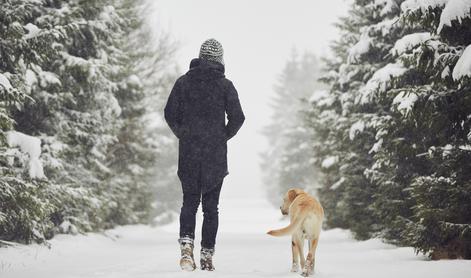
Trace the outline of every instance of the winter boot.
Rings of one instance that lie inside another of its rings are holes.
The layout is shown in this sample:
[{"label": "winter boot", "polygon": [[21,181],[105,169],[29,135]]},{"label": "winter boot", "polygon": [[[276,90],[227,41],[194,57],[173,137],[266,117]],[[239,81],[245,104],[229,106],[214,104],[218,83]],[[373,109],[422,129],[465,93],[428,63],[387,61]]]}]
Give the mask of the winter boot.
[{"label": "winter boot", "polygon": [[194,259],[193,253],[194,245],[194,240],[188,237],[185,237],[178,240],[178,241],[180,245],[181,253],[180,265],[182,270],[188,271],[192,271],[196,269],[196,265]]},{"label": "winter boot", "polygon": [[215,251],[214,248],[210,249],[206,248],[202,248],[201,251],[200,260],[201,270],[212,271],[216,270],[215,269],[213,265],[212,257],[213,257]]}]

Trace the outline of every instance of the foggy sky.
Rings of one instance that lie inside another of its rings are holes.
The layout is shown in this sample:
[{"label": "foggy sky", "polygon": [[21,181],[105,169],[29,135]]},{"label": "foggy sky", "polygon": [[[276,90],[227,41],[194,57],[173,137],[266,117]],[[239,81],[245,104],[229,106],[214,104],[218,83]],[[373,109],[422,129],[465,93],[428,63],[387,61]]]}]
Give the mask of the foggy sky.
[{"label": "foggy sky", "polygon": [[255,196],[260,196],[267,187],[262,185],[259,154],[266,148],[266,141],[259,131],[271,120],[270,102],[273,95],[273,87],[278,76],[295,47],[301,54],[305,49],[321,56],[328,54],[329,41],[336,38],[338,32],[333,25],[339,16],[346,14],[348,0],[239,0],[235,1],[219,0],[151,0],[154,8],[151,21],[156,31],[163,30],[170,32],[173,38],[180,42],[180,48],[177,54],[177,61],[183,75],[187,70],[191,59],[197,57],[201,43],[208,38],[215,38],[223,44],[225,55],[226,75],[236,86],[246,118],[246,122],[237,136],[230,140],[228,146],[229,176],[226,178],[222,192],[222,198],[233,198]]}]

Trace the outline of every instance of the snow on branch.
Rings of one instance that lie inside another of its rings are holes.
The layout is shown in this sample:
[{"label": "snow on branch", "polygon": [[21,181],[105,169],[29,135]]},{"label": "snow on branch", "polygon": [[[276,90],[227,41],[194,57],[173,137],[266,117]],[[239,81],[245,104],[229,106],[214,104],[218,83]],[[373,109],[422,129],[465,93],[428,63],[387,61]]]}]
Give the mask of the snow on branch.
[{"label": "snow on branch", "polygon": [[335,190],[344,183],[346,179],[343,177],[341,177],[338,181],[331,185],[330,188],[331,190]]},{"label": "snow on branch", "polygon": [[378,70],[377,70],[366,84],[365,86],[360,89],[360,93],[356,101],[362,104],[366,104],[372,99],[375,92],[384,92],[388,90],[393,79],[403,75],[407,70],[402,64],[394,63],[390,63]]},{"label": "snow on branch", "polygon": [[418,97],[415,93],[407,92],[400,92],[393,100],[393,105],[395,105],[397,110],[404,116],[407,116],[412,110],[415,103],[418,99]]},{"label": "snow on branch", "polygon": [[367,31],[363,29],[363,31],[358,42],[350,48],[348,58],[348,63],[354,63],[358,61],[359,61],[360,57],[365,54],[370,50],[372,44],[372,40],[369,36]]},{"label": "snow on branch", "polygon": [[4,87],[5,90],[9,90],[12,89],[11,83],[10,83],[8,79],[4,74],[0,73],[0,86]]},{"label": "snow on branch", "polygon": [[24,37],[25,39],[29,39],[37,37],[40,34],[41,30],[40,28],[39,28],[35,25],[31,23],[29,23],[24,26],[24,27],[28,32]]},{"label": "snow on branch", "polygon": [[471,16],[471,0],[449,0],[442,12],[440,17],[440,21],[439,25],[437,29],[437,33],[440,33],[444,26],[451,26],[451,21],[457,20],[460,24],[463,19]]},{"label": "snow on branch", "polygon": [[428,40],[432,37],[430,33],[428,32],[423,32],[419,33],[415,33],[406,35],[400,39],[396,41],[395,46],[391,49],[390,53],[396,55],[400,55],[415,48],[418,45]]},{"label": "snow on branch", "polygon": [[335,165],[339,160],[338,156],[329,156],[322,161],[321,166],[323,168],[328,169]]},{"label": "snow on branch", "polygon": [[349,132],[349,136],[350,140],[354,140],[357,134],[359,134],[363,132],[365,128],[365,124],[362,120],[355,122],[350,128]]},{"label": "snow on branch", "polygon": [[458,80],[466,76],[471,77],[471,45],[468,45],[454,67],[453,70],[452,76],[454,80]]},{"label": "snow on branch", "polygon": [[315,104],[318,106],[328,106],[332,105],[335,101],[335,98],[331,95],[329,91],[325,90],[318,90],[313,93],[309,99],[309,101],[311,104]]},{"label": "snow on branch", "polygon": [[401,10],[404,12],[410,11],[413,12],[420,10],[424,13],[429,9],[433,9],[436,7],[442,6],[446,4],[449,0],[405,0],[401,5]]},{"label": "snow on branch", "polygon": [[8,145],[12,147],[19,147],[21,151],[29,155],[29,174],[30,178],[34,178],[41,179],[45,178],[42,164],[39,158],[41,154],[41,142],[39,138],[38,138],[15,131],[9,131],[5,133]]},{"label": "snow on branch", "polygon": [[393,0],[375,0],[374,3],[375,6],[380,6],[381,8],[381,10],[380,15],[383,16],[388,14],[398,7],[397,1]]}]

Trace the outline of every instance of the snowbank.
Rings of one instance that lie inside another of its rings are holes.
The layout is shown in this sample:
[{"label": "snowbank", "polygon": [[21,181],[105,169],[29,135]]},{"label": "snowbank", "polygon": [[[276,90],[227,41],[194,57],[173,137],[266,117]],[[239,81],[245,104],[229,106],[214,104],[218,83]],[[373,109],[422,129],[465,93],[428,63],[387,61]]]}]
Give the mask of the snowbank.
[{"label": "snowbank", "polygon": [[21,151],[29,155],[29,176],[32,178],[36,178],[40,179],[45,177],[42,164],[39,158],[41,154],[41,142],[38,138],[24,134],[20,132],[14,131],[7,131],[6,136],[8,145],[12,147],[20,147]]},{"label": "snowbank", "polygon": [[442,12],[440,17],[440,21],[439,25],[437,29],[437,33],[440,33],[444,26],[451,26],[451,22],[455,20],[461,23],[464,18],[471,16],[471,0],[449,0]]},{"label": "snowbank", "polygon": [[466,76],[471,77],[471,45],[468,45],[459,59],[456,64],[453,70],[452,76],[454,80],[458,80],[461,78]]},{"label": "snowbank", "polygon": [[430,33],[428,32],[424,32],[420,33],[415,33],[406,35],[400,39],[396,41],[395,46],[391,49],[390,53],[394,54],[395,55],[400,55],[415,48],[418,45],[428,40],[432,37]]}]

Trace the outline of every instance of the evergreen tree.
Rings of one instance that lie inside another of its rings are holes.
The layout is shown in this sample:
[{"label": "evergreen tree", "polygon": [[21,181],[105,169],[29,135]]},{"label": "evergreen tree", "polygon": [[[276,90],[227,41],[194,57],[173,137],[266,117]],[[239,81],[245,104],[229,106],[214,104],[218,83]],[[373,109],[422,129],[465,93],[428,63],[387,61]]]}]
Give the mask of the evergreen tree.
[{"label": "evergreen tree", "polygon": [[471,87],[471,2],[451,0],[446,2],[424,3],[413,1],[404,1],[401,6],[402,11],[401,18],[408,26],[417,28],[416,32],[407,35],[397,41],[393,50],[397,60],[401,61],[411,70],[409,82],[398,84],[393,104],[398,113],[397,121],[410,126],[412,135],[408,143],[414,146],[415,156],[420,158],[422,163],[408,183],[406,190],[410,195],[413,202],[413,221],[409,222],[404,236],[406,243],[425,253],[429,253],[433,259],[450,258],[471,258],[471,217],[470,213],[471,195],[471,154],[470,149],[471,135],[471,99],[470,95]]},{"label": "evergreen tree", "polygon": [[[327,226],[334,227],[350,228],[356,237],[363,239],[373,236],[380,228],[380,221],[373,211],[373,196],[376,191],[376,185],[369,180],[364,173],[373,163],[373,152],[375,144],[375,127],[377,121],[375,112],[382,108],[375,105],[366,105],[365,100],[368,96],[363,94],[363,88],[368,87],[367,80],[377,78],[373,73],[387,65],[388,60],[383,58],[391,46],[391,41],[398,33],[391,25],[396,19],[397,6],[383,1],[354,1],[349,16],[342,19],[338,26],[341,33],[339,40],[333,44],[332,49],[336,58],[326,62],[328,74],[322,79],[330,85],[329,92],[313,96],[312,107],[307,120],[307,125],[314,129],[314,155],[317,165],[325,173],[323,185],[319,192],[321,200],[326,208]],[[386,83],[380,87],[387,87]]]},{"label": "evergreen tree", "polygon": [[323,86],[316,80],[320,73],[319,60],[313,54],[307,53],[300,56],[294,50],[292,55],[284,68],[274,89],[276,94],[272,103],[273,112],[272,121],[264,130],[270,147],[264,154],[263,162],[261,166],[264,170],[264,183],[277,190],[270,190],[270,200],[277,204],[280,198],[288,189],[294,187],[315,189],[316,175],[309,154],[309,146],[306,142],[310,132],[302,126],[302,111],[306,105],[305,99],[311,95],[313,91]]},{"label": "evergreen tree", "polygon": [[[36,1],[2,1],[0,32],[2,39],[0,43],[0,144],[1,185],[0,202],[0,239],[26,241],[43,240],[59,232],[88,231],[112,227],[114,225],[149,221],[153,212],[154,173],[159,169],[153,168],[160,155],[158,133],[146,126],[154,119],[148,117],[159,107],[147,107],[147,102],[156,96],[163,98],[163,92],[168,86],[168,76],[162,72],[170,63],[173,48],[164,36],[157,44],[151,43],[141,12],[145,9],[142,1],[101,0],[97,1]],[[33,143],[42,154],[38,163],[44,163],[45,176],[37,175],[27,175],[27,161],[32,159],[32,153],[24,150],[23,146],[7,139],[13,128]],[[153,79],[152,84],[141,82],[141,78]],[[42,147],[37,139],[23,134],[33,135],[41,139]],[[150,47],[137,47],[142,42]]]},{"label": "evergreen tree", "polygon": [[[172,54],[175,48],[169,38],[163,34],[159,39],[153,36],[149,26],[142,20],[148,12],[148,5],[142,1],[125,1],[121,13],[126,14],[129,21],[127,28],[118,45],[126,46],[122,49],[127,54],[123,62],[125,66],[115,79],[124,81],[119,84],[116,94],[122,110],[122,117],[123,121],[118,136],[118,141],[111,148],[111,164],[115,174],[109,181],[111,187],[116,187],[118,191],[114,194],[118,207],[112,215],[116,223],[134,223],[151,220],[156,216],[168,211],[176,211],[176,206],[167,204],[176,204],[174,198],[177,194],[172,189],[177,187],[178,182],[175,178],[168,180],[161,177],[167,175],[175,176],[176,160],[172,160],[168,165],[168,156],[177,157],[176,149],[171,147],[176,141],[165,126],[165,130],[155,123],[163,122],[161,112],[163,108],[162,104],[171,90],[173,71],[168,69],[172,64]],[[167,197],[160,199],[160,194]]]},{"label": "evergreen tree", "polygon": [[468,52],[471,3],[465,1],[368,0],[354,2],[350,14],[339,26],[343,34],[332,48],[338,59],[327,61],[329,73],[324,79],[331,87],[328,93],[314,98],[307,122],[314,130],[314,151],[320,167],[324,169],[326,179],[320,192],[327,214],[327,226],[350,228],[360,239],[378,235],[397,244],[411,245],[434,258],[469,257],[469,213],[464,212],[469,208],[469,143],[469,93],[470,60]]},{"label": "evergreen tree", "polygon": [[[34,63],[49,62],[45,54],[51,55],[54,51],[50,41],[56,36],[61,36],[57,30],[51,30],[38,37],[38,29],[30,22],[35,18],[45,15],[45,10],[35,1],[2,1],[0,12],[0,35],[2,39],[0,43],[0,167],[0,238],[4,240],[19,240],[25,242],[44,240],[52,226],[48,218],[55,208],[54,204],[51,200],[56,196],[51,194],[52,184],[45,180],[36,179],[34,175],[27,174],[29,155],[8,141],[9,132],[14,128],[18,121],[13,117],[13,112],[22,109],[26,109],[29,104],[33,103],[33,99],[30,95],[34,81],[33,74],[29,66]],[[49,81],[53,83],[57,80],[47,72],[42,72],[42,78],[43,86],[47,86]]]}]

